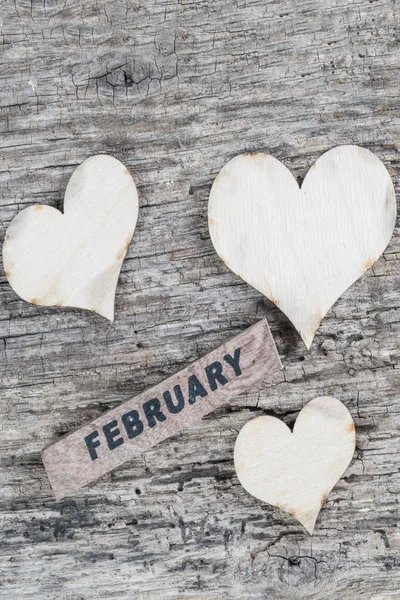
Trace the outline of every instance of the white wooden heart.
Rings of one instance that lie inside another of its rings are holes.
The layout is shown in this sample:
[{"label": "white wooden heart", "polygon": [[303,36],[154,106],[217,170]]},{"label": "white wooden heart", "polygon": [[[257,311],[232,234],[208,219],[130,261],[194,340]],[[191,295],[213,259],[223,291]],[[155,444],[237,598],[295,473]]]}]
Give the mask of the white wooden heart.
[{"label": "white wooden heart", "polygon": [[341,146],[328,151],[318,159],[308,172],[300,189],[289,170],[277,159],[263,153],[239,155],[225,165],[215,180],[211,190],[208,209],[210,235],[217,253],[230,269],[276,304],[292,322],[308,349],[322,319],[340,295],[376,261],[387,245],[393,232],[396,216],[396,204],[394,188],[390,177],[382,162],[372,152],[357,146]]},{"label": "white wooden heart", "polygon": [[285,511],[295,518],[312,534],[318,514],[327,496],[349,465],[355,449],[355,427],[351,416],[346,407],[337,399],[328,396],[317,398],[309,402],[301,411],[295,423],[292,433],[285,423],[278,419],[270,416],[263,416],[252,419],[240,431],[235,444],[234,455],[235,469],[240,482],[249,493],[259,499]]},{"label": "white wooden heart", "polygon": [[36,205],[23,210],[14,219],[7,230],[3,248],[3,260],[7,278],[15,292],[26,301],[39,305],[80,307],[94,311],[113,321],[115,292],[121,267],[135,228],[138,214],[138,198],[135,184],[129,172],[123,164],[111,156],[98,155],[85,160],[74,172],[67,186],[64,201],[64,213],[45,205]]}]

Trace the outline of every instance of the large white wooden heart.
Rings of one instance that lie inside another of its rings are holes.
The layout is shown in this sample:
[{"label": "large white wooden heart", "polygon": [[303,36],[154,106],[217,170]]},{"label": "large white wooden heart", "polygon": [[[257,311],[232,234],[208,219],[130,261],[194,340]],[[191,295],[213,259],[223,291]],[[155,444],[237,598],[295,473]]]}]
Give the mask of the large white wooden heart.
[{"label": "large white wooden heart", "polygon": [[281,420],[270,416],[263,416],[252,419],[240,431],[235,444],[234,459],[236,472],[242,486],[252,495],[287,512],[301,523],[312,534],[318,514],[327,496],[349,465],[355,449],[355,431],[353,419],[345,406],[338,400],[332,397],[319,397],[308,403],[301,411],[297,419],[292,432]]},{"label": "large white wooden heart", "polygon": [[395,224],[396,210],[395,192],[390,176],[381,161],[368,150],[355,146],[341,146],[328,151],[318,159],[309,171],[300,189],[289,170],[278,160],[262,153],[239,155],[225,165],[215,180],[211,190],[208,209],[210,235],[217,253],[229,268],[276,304],[292,322],[308,349],[323,317],[341,294],[375,262],[388,244]]},{"label": "large white wooden heart", "polygon": [[115,158],[98,154],[86,160],[74,171],[66,189],[64,201],[64,213],[45,205],[36,205],[23,210],[14,219],[8,228],[3,247],[3,260],[7,278],[15,292],[26,301],[39,305],[80,307],[94,311],[111,320],[114,318],[114,303],[116,287],[121,267],[135,228],[138,214],[138,197],[134,181],[125,166]]}]

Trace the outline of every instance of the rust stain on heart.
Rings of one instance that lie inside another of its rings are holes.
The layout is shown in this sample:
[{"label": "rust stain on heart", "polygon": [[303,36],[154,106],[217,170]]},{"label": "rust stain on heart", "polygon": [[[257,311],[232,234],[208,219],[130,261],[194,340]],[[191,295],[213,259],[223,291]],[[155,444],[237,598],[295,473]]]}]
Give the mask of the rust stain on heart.
[{"label": "rust stain on heart", "polygon": [[116,256],[117,260],[121,260],[125,255],[129,247],[129,246],[133,233],[127,239],[123,247],[117,252]]},{"label": "rust stain on heart", "polygon": [[370,268],[374,263],[375,261],[376,260],[370,257],[363,263],[363,272],[364,272]]},{"label": "rust stain on heart", "polygon": [[117,252],[116,256],[117,260],[118,260],[122,259],[125,255],[127,250],[127,247],[125,246]]},{"label": "rust stain on heart", "polygon": [[314,337],[316,333],[324,317],[325,316],[320,313],[318,313],[317,320],[316,324],[312,330],[313,335]]},{"label": "rust stain on heart", "polygon": [[329,492],[324,492],[321,496],[320,501],[320,505],[322,508],[322,506],[325,501],[327,497]]},{"label": "rust stain on heart", "polygon": [[276,305],[279,306],[280,302],[280,301],[273,293],[272,294],[271,287],[267,278],[268,277],[264,277],[265,292],[264,292],[268,299]]},{"label": "rust stain on heart", "polygon": [[228,263],[227,259],[226,259],[221,255],[220,254],[220,258],[225,265],[229,267],[229,263]]}]

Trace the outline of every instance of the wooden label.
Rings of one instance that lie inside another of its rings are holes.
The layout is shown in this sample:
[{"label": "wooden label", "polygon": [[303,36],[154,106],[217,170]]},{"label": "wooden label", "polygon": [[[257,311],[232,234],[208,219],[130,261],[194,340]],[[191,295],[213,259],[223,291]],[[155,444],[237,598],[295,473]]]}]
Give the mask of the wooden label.
[{"label": "wooden label", "polygon": [[66,436],[42,451],[42,458],[54,493],[57,499],[70,495],[82,487],[121,465],[135,456],[174,434],[249,388],[257,381],[281,368],[280,360],[267,323],[265,318],[186,368],[159,384],[100,416],[89,424]]}]

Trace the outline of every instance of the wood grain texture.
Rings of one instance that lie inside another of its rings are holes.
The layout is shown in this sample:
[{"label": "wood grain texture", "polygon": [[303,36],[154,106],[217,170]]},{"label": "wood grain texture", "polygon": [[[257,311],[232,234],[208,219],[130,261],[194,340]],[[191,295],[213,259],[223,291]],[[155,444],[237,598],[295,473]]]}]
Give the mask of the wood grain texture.
[{"label": "wood grain texture", "polygon": [[[279,600],[398,599],[400,586],[399,491],[399,430],[400,242],[398,225],[384,256],[336,302],[323,321],[309,353],[285,317],[264,297],[229,271],[215,253],[207,229],[207,202],[212,182],[224,164],[239,153],[262,150],[275,156],[301,181],[320,154],[339,144],[358,144],[374,152],[387,166],[398,191],[400,163],[399,63],[398,4],[395,0],[360,1],[275,0],[215,1],[34,1],[2,3],[0,68],[1,88],[1,239],[18,210],[39,202],[61,209],[65,187],[75,167],[92,154],[109,153],[125,163],[135,179],[141,203],[136,231],[125,260],[117,290],[114,324],[83,310],[43,308],[28,305],[15,295],[0,270],[1,402],[1,600],[179,599]],[[39,454],[49,440],[76,428],[190,364],[265,315],[268,319],[285,368],[269,385],[259,385],[225,407],[138,458],[73,499],[54,501]],[[357,434],[356,460],[325,502],[312,540],[291,518],[247,495],[234,475],[233,449],[238,430],[253,417],[272,413],[292,425],[303,404],[324,393],[344,401],[355,421]]]}]

